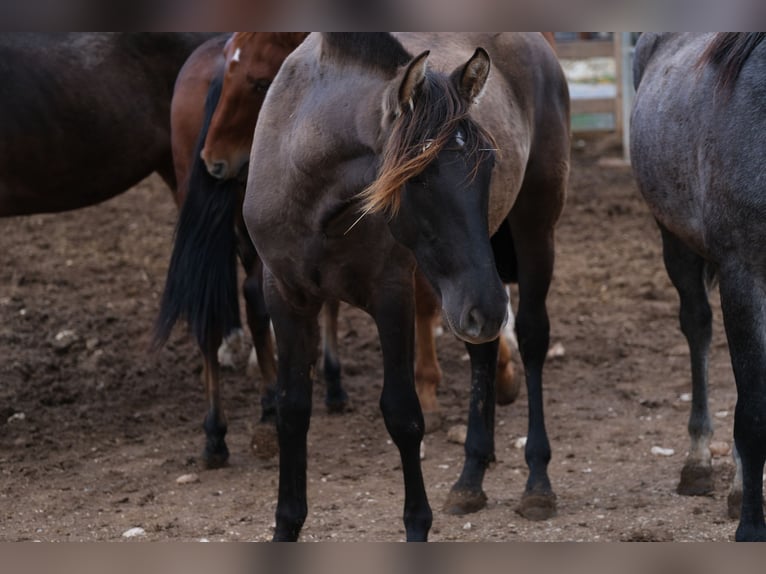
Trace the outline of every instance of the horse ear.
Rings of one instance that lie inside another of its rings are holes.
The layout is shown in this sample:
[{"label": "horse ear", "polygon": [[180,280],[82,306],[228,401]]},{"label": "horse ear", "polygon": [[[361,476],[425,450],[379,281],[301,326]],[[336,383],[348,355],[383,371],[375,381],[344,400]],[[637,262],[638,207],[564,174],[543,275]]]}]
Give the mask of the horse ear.
[{"label": "horse ear", "polygon": [[483,48],[479,47],[464,66],[455,70],[453,77],[457,84],[458,90],[465,100],[470,103],[476,103],[481,96],[485,87],[491,67],[489,54]]},{"label": "horse ear", "polygon": [[415,58],[409,63],[399,86],[398,95],[398,103],[401,110],[414,107],[414,99],[425,78],[427,66],[427,61],[430,51],[427,50]]}]

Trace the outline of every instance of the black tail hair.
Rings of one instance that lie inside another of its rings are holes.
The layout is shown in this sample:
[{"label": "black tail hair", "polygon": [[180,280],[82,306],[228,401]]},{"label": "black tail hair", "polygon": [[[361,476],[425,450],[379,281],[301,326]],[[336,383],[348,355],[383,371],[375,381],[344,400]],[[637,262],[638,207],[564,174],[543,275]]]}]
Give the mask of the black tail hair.
[{"label": "black tail hair", "polygon": [[204,121],[195,149],[187,196],[181,209],[175,233],[175,239],[159,314],[155,325],[154,346],[158,347],[166,342],[176,322],[180,319],[186,320],[205,357],[214,360],[223,336],[241,326],[237,282],[237,243],[235,227],[237,210],[241,208],[240,183],[236,180],[218,180],[209,174],[200,156],[209,127],[210,121],[221,95],[223,79],[221,75],[213,79],[206,99]]}]

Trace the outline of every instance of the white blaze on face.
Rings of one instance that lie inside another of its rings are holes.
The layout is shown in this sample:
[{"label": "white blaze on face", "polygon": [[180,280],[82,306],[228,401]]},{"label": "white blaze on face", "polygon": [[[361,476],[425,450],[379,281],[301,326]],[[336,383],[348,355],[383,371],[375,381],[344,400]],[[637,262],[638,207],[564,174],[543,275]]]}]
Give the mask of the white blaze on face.
[{"label": "white blaze on face", "polygon": [[238,47],[234,52],[233,56],[232,57],[232,62],[239,62],[240,60],[241,52],[241,48]]}]

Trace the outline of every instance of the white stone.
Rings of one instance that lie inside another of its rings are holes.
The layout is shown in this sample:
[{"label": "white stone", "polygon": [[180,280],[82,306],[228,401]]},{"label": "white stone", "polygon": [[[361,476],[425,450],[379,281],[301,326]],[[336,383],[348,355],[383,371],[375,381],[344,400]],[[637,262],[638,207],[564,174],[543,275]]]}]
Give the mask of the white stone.
[{"label": "white stone", "polygon": [[140,527],[134,527],[129,529],[122,533],[122,537],[127,538],[132,538],[147,535],[144,529]]},{"label": "white stone", "polygon": [[653,446],[650,451],[652,455],[660,456],[664,456],[668,457],[674,455],[675,451],[671,448],[665,448],[658,446]]}]

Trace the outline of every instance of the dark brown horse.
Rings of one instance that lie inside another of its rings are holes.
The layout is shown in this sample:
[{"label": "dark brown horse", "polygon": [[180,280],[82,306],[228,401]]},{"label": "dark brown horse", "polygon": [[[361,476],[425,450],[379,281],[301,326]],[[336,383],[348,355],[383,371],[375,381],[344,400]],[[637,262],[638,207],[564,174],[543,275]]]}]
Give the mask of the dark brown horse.
[{"label": "dark brown horse", "polygon": [[277,385],[280,470],[275,540],[296,540],[307,514],[306,490],[307,434],[311,409],[312,374],[317,357],[318,315],[325,300],[341,299],[369,312],[378,326],[383,354],[384,380],[380,404],[387,429],[400,452],[405,486],[404,521],[408,540],[426,540],[432,520],[420,466],[419,450],[424,424],[414,384],[414,271],[416,264],[439,296],[448,326],[466,343],[471,360],[472,390],[465,464],[446,504],[449,512],[471,512],[486,505],[482,476],[494,455],[494,401],[498,335],[507,315],[508,298],[502,281],[519,281],[519,305],[516,326],[529,397],[529,430],[525,453],[530,473],[519,511],[531,518],[547,518],[555,512],[555,499],[547,473],[550,450],[543,419],[542,370],[549,342],[549,323],[545,302],[553,270],[554,228],[563,207],[569,164],[569,102],[566,81],[553,51],[541,34],[380,34],[313,34],[285,61],[262,107],[252,149],[244,214],[249,232],[265,265],[264,292],[276,335],[279,360]]},{"label": "dark brown horse", "polygon": [[713,432],[707,401],[707,361],[712,329],[712,315],[707,296],[714,278],[718,277],[723,316],[738,393],[734,425],[735,455],[739,453],[737,474],[729,498],[730,514],[740,514],[736,540],[766,540],[763,507],[763,471],[766,458],[766,243],[766,183],[762,174],[766,147],[766,33],[726,34],[643,34],[637,43],[634,78],[637,90],[631,122],[631,156],[639,187],[661,229],[665,267],[680,296],[680,325],[691,350],[692,406],[688,428],[692,443],[678,489],[681,494],[709,494],[713,488],[710,442]]},{"label": "dark brown horse", "polygon": [[276,370],[270,324],[262,294],[260,261],[245,230],[241,215],[246,167],[253,131],[266,90],[286,56],[306,37],[305,33],[260,33],[238,33],[206,42],[191,56],[179,74],[173,97],[171,115],[173,153],[179,185],[179,201],[183,202],[157,326],[157,340],[164,341],[179,318],[187,320],[203,354],[203,373],[208,409],[204,424],[207,443],[202,455],[205,465],[212,468],[226,464],[229,454],[225,439],[227,424],[221,400],[220,370],[218,351],[224,336],[240,328],[236,267],[237,253],[247,273],[243,288],[247,310],[247,316],[262,377],[261,390],[262,416],[253,443],[257,455],[267,457],[273,455],[276,448],[274,425],[274,389]]},{"label": "dark brown horse", "polygon": [[69,210],[94,204],[124,192],[153,172],[158,172],[174,191],[176,182],[170,146],[170,105],[175,79],[185,60],[211,34],[95,33],[69,34],[9,33],[0,36],[0,215],[5,216]]}]

